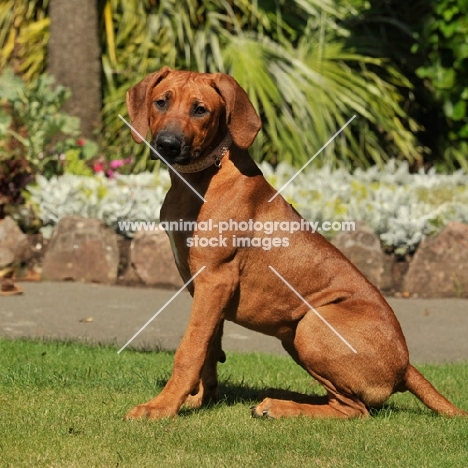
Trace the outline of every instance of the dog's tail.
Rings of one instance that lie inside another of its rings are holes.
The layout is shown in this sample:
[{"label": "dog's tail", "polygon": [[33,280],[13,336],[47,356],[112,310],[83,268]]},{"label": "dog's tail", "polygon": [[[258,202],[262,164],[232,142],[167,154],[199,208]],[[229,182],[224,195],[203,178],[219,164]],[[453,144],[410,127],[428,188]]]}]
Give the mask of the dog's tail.
[{"label": "dog's tail", "polygon": [[450,417],[459,416],[468,416],[468,413],[456,407],[436,390],[432,384],[413,366],[409,365],[406,372],[405,379],[405,383],[406,389],[415,395],[421,402],[434,411],[442,415]]}]

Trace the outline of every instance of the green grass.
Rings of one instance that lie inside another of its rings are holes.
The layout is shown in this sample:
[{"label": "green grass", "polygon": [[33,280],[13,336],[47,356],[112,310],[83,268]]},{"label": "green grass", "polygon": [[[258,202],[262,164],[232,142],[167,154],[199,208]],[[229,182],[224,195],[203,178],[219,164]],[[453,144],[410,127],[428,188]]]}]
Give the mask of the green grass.
[{"label": "green grass", "polygon": [[[0,467],[231,467],[438,467],[468,467],[468,420],[438,417],[424,407],[410,394],[395,395],[384,408],[367,420],[331,421],[305,419],[262,420],[250,418],[248,406],[259,400],[261,391],[270,387],[305,392],[320,392],[320,386],[311,386],[311,379],[288,358],[255,354],[228,354],[227,363],[220,365],[222,401],[199,411],[183,410],[177,419],[126,421],[122,417],[133,405],[146,401],[156,394],[170,375],[173,357],[171,353],[125,351],[117,356],[117,348],[88,346],[74,343],[0,340]],[[421,369],[437,388],[459,406],[468,409],[468,363],[439,366],[425,366]]]}]

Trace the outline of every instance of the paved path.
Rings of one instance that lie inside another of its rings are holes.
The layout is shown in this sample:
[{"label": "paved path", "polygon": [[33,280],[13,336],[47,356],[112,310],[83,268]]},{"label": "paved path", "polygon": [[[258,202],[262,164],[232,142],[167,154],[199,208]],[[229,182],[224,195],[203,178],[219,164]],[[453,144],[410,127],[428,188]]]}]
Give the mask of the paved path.
[{"label": "paved path", "polygon": [[[70,283],[22,283],[25,294],[21,296],[0,297],[0,336],[15,337],[43,337],[64,339],[69,338],[87,340],[91,342],[112,342],[121,347],[173,296],[175,291]],[[390,298],[390,302],[400,321],[408,342],[412,362],[419,364],[464,361],[468,362],[468,300],[454,299],[398,299]],[[178,345],[186,327],[191,301],[190,294],[183,292],[132,342],[132,346],[159,347],[166,349],[175,349]],[[225,326],[223,348],[228,351],[259,351],[269,353],[285,354],[278,340],[248,330],[228,322]],[[93,321],[80,321],[89,318]]]}]

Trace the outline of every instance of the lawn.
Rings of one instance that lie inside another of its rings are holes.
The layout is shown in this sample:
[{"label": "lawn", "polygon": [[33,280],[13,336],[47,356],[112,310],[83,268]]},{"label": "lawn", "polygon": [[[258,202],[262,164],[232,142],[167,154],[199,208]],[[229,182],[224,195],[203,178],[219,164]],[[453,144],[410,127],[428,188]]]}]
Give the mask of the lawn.
[{"label": "lawn", "polygon": [[[321,392],[305,372],[286,358],[256,354],[228,354],[227,363],[220,365],[221,401],[201,410],[183,410],[177,419],[125,421],[122,416],[135,404],[144,402],[157,393],[171,373],[173,354],[164,352],[141,352],[126,350],[118,356],[117,348],[90,346],[74,343],[0,340],[0,467],[231,467],[430,467],[465,468],[468,464],[468,420],[443,418],[435,415],[409,394],[394,395],[384,408],[366,420],[332,421],[305,419],[262,420],[250,418],[249,405],[259,401],[261,390],[272,387],[304,392]],[[419,367],[436,387],[459,406],[468,409],[468,364]]]}]

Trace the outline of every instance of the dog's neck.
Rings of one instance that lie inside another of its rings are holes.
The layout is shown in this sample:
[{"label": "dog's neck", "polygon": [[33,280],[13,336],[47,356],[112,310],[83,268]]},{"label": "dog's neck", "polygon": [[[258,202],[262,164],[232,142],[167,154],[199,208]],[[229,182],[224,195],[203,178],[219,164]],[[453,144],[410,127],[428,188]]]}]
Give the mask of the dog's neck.
[{"label": "dog's neck", "polygon": [[209,167],[214,165],[220,168],[222,159],[225,155],[229,149],[233,142],[232,138],[229,131],[224,138],[219,144],[216,148],[206,155],[200,158],[195,159],[187,165],[175,164],[174,163],[172,167],[176,170],[181,173],[194,173],[203,171]]}]

